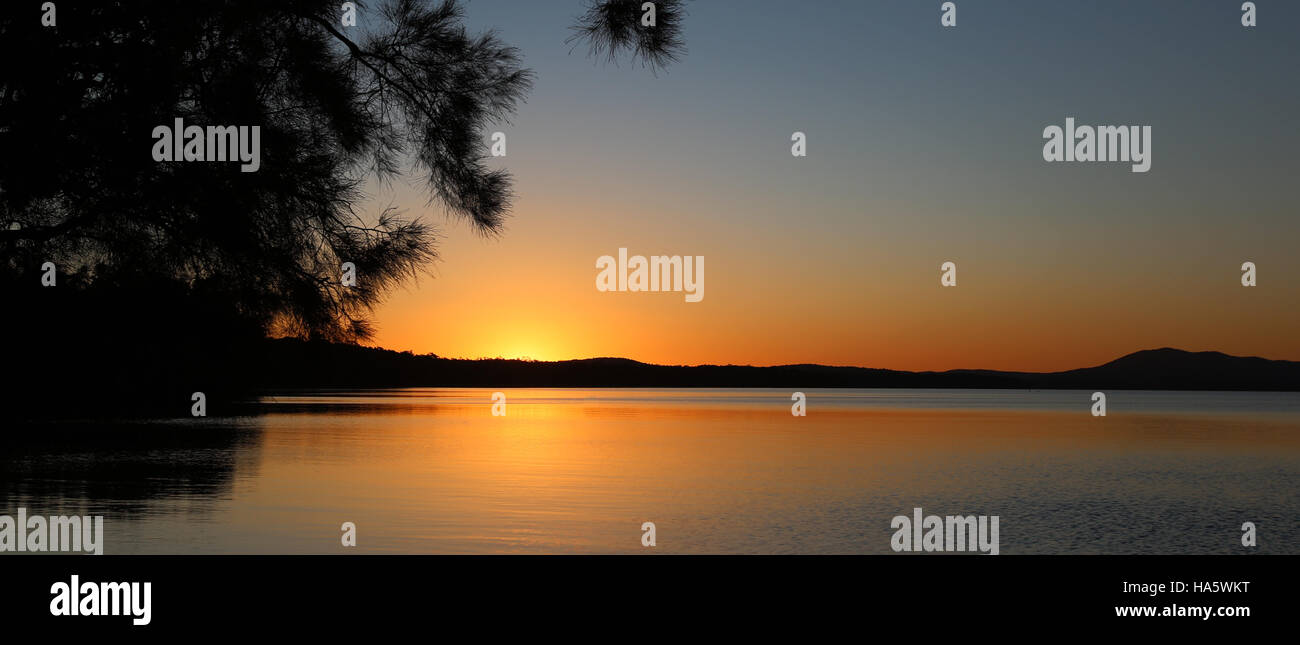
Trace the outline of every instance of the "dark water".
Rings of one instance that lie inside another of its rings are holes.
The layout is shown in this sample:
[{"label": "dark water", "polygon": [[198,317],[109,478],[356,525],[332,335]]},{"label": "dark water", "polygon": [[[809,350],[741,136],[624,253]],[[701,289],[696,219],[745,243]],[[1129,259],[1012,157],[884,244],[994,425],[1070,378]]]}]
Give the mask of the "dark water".
[{"label": "dark water", "polygon": [[[0,514],[104,515],[106,553],[890,553],[890,519],[921,507],[926,515],[998,515],[1001,553],[1300,553],[1300,394],[1110,392],[1107,417],[1092,417],[1090,391],[809,390],[807,417],[791,416],[789,390],[509,390],[505,417],[492,416],[492,390],[406,390],[319,392],[267,398],[257,416],[150,423],[15,427],[0,459]],[[1241,525],[1248,520],[1258,527],[1258,548],[1241,547]],[[356,549],[339,544],[343,521],[357,525]],[[642,547],[642,523],[656,524],[656,547]]]}]

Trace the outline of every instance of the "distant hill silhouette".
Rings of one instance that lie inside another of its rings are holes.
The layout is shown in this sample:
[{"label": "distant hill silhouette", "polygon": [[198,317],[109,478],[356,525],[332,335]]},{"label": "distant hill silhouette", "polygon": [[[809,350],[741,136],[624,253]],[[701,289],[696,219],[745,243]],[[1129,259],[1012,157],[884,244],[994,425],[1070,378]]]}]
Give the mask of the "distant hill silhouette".
[{"label": "distant hill silhouette", "polygon": [[266,362],[257,370],[259,387],[271,389],[344,386],[363,387],[697,387],[864,388],[980,388],[1218,390],[1300,391],[1300,362],[1231,356],[1217,352],[1190,352],[1169,348],[1139,351],[1099,366],[1049,373],[962,370],[919,372],[806,364],[762,367],[727,365],[671,366],[648,364],[616,357],[548,362],[504,359],[453,359],[344,344],[306,342],[293,339],[269,340],[262,355]]}]

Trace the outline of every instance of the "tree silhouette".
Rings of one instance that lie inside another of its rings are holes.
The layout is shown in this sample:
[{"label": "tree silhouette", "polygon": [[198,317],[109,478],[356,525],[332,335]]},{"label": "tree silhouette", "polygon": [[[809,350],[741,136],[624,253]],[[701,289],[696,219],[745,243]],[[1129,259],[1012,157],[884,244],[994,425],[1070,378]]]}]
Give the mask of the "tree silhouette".
[{"label": "tree silhouette", "polygon": [[[508,119],[531,86],[532,74],[521,66],[520,53],[490,33],[469,34],[458,1],[391,0],[373,8],[359,1],[357,25],[344,25],[342,3],[334,0],[104,0],[58,2],[57,24],[44,27],[36,10],[0,13],[0,171],[0,300],[13,315],[0,316],[0,335],[12,344],[0,388],[14,405],[66,408],[68,391],[96,409],[149,398],[188,408],[189,392],[238,390],[260,358],[256,343],[270,334],[348,343],[372,336],[371,310],[392,286],[415,275],[436,253],[430,226],[393,210],[361,212],[367,181],[383,185],[409,170],[422,178],[430,201],[486,236],[499,233],[512,201],[510,175],[487,164],[487,127]],[[238,162],[155,161],[153,131],[180,118],[185,125],[260,127],[260,167],[243,173]],[[620,0],[610,0],[577,29],[612,54],[634,41],[633,54],[657,68],[677,54],[679,2],[659,2],[658,27],[666,37],[646,37],[637,12]],[[57,288],[42,287],[45,263],[57,266]],[[356,285],[343,285],[341,266],[355,265]]]},{"label": "tree silhouette", "polygon": [[[0,232],[9,271],[28,274],[44,260],[91,280],[128,269],[169,276],[190,286],[207,285],[206,298],[219,297],[266,329],[276,326],[302,336],[335,340],[364,339],[372,330],[365,316],[387,288],[416,270],[434,254],[429,227],[391,211],[369,216],[357,210],[366,177],[394,178],[408,160],[426,179],[431,198],[487,234],[498,232],[510,203],[510,176],[486,165],[485,126],[508,116],[530,85],[531,73],[520,68],[519,54],[490,34],[471,36],[461,24],[460,4],[450,0],[431,7],[409,0],[384,4],[381,18],[353,28],[340,25],[340,3],[331,1],[131,1],[60,5],[57,27],[46,28],[27,12],[9,11],[0,21],[0,52],[13,63],[0,68],[0,148]],[[259,125],[263,160],[257,173],[240,173],[237,164],[155,162],[150,155],[152,128],[178,117],[197,125]],[[360,276],[354,289],[339,284],[340,263],[353,261]]]}]

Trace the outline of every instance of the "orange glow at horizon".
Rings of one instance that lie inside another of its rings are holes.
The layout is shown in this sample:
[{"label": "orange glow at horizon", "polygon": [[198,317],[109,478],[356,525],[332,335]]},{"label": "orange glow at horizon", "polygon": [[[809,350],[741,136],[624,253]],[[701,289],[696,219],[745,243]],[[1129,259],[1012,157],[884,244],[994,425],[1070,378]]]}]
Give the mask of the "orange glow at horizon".
[{"label": "orange glow at horizon", "polygon": [[[575,211],[557,208],[523,213],[500,239],[484,239],[450,226],[432,275],[395,291],[375,315],[379,330],[371,345],[456,358],[527,358],[547,361],[612,356],[668,365],[819,363],[921,371],[969,368],[1033,371],[1055,371],[1098,365],[1134,351],[1164,347],[1300,360],[1300,308],[1283,290],[1246,289],[1238,286],[1230,260],[1204,259],[1164,268],[1143,258],[1140,244],[1105,248],[1021,248],[1009,256],[999,244],[964,245],[962,254],[921,253],[905,244],[874,242],[859,247],[833,238],[812,244],[773,239],[734,239],[725,234],[664,233],[639,223],[653,218],[631,218],[616,231],[555,238],[544,230]],[[706,255],[704,301],[688,304],[681,293],[602,293],[595,288],[597,256],[616,253],[622,245],[632,254]],[[939,265],[950,258],[959,264],[957,288],[939,286]],[[1300,260],[1278,256],[1263,258],[1275,274],[1289,270],[1300,276]],[[785,246],[776,263],[763,252]],[[1096,254],[1107,254],[1115,260],[1099,265]]]}]

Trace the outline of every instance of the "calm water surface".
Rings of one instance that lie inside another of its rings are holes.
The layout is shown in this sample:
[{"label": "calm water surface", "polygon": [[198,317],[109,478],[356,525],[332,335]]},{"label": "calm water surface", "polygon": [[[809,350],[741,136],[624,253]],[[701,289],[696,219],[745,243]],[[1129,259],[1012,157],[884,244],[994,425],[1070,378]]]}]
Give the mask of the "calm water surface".
[{"label": "calm water surface", "polygon": [[[28,427],[0,456],[0,514],[104,514],[107,553],[890,553],[890,519],[920,506],[929,515],[999,515],[1001,553],[1240,553],[1241,522],[1255,521],[1262,553],[1300,553],[1300,394],[1111,392],[1106,418],[1090,416],[1090,391],[808,390],[808,417],[792,418],[788,390],[509,390],[506,417],[492,417],[491,389],[405,389],[293,393],[264,399],[260,415],[221,420]],[[344,550],[338,539],[343,521],[358,525],[358,547]],[[654,521],[658,547],[642,548],[640,526]]]}]

